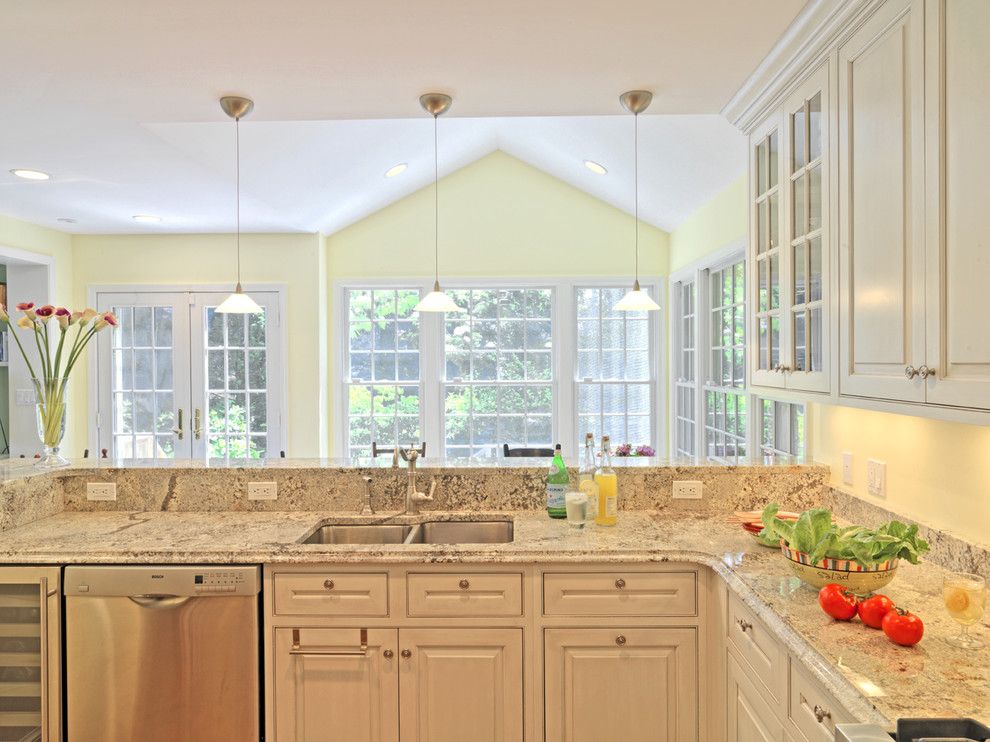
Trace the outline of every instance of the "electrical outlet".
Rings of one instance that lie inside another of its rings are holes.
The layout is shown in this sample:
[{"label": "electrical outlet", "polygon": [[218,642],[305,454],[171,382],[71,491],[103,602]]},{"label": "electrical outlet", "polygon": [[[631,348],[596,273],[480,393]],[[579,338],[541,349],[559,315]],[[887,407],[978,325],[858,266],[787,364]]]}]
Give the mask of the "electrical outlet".
[{"label": "electrical outlet", "polygon": [[113,482],[89,482],[87,485],[87,499],[93,501],[116,501],[116,484]]},{"label": "electrical outlet", "polygon": [[703,496],[703,485],[701,481],[691,480],[673,481],[673,491],[672,495],[673,499],[681,499],[700,500]]},{"label": "electrical outlet", "polygon": [[277,482],[248,482],[248,500],[277,500]]},{"label": "electrical outlet", "polygon": [[885,491],[886,467],[885,462],[874,460],[868,460],[867,465],[867,481],[869,494],[876,497],[885,497]]},{"label": "electrical outlet", "polygon": [[842,480],[845,485],[853,485],[854,481],[853,474],[853,454],[850,452],[843,452],[842,457]]}]

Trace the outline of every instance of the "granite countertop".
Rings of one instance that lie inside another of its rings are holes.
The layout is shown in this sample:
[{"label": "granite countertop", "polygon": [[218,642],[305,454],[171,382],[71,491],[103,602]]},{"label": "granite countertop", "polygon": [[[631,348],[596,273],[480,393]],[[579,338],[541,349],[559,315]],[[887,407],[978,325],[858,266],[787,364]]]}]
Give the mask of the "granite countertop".
[{"label": "granite countertop", "polygon": [[[926,624],[926,638],[915,648],[900,648],[887,641],[883,634],[856,623],[831,622],[818,608],[815,592],[792,577],[779,552],[758,546],[753,538],[725,521],[725,515],[669,509],[662,511],[623,511],[617,528],[572,529],[564,521],[551,521],[542,512],[425,514],[419,517],[366,517],[328,512],[134,512],[64,513],[0,533],[0,563],[337,563],[546,563],[686,562],[710,567],[774,630],[785,644],[859,721],[890,726],[893,719],[914,716],[985,716],[990,706],[990,649],[967,651],[949,646],[942,638],[958,631],[940,603],[942,570],[934,565],[902,565],[898,576],[885,592],[896,602],[921,616]],[[306,545],[297,543],[327,518],[337,522],[415,522],[436,519],[513,519],[515,534],[513,543],[482,545]],[[990,641],[990,619],[973,629]]]}]

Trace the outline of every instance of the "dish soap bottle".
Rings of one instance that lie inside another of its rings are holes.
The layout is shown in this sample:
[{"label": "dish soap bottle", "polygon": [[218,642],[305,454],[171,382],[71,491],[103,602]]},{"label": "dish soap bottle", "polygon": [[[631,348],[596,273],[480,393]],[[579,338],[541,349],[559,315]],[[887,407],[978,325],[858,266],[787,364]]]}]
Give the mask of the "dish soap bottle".
[{"label": "dish soap bottle", "polygon": [[584,456],[578,474],[579,491],[585,494],[587,498],[587,521],[595,521],[598,513],[599,497],[599,487],[595,480],[595,469],[594,436],[590,432],[586,434]]},{"label": "dish soap bottle", "polygon": [[570,479],[561,452],[561,444],[556,444],[554,455],[547,476],[546,494],[547,500],[547,510],[549,517],[559,519],[566,518],[566,512],[565,495],[569,487]]},{"label": "dish soap bottle", "polygon": [[593,478],[599,489],[599,502],[598,511],[595,523],[601,526],[614,526],[617,522],[617,477],[612,467],[609,435],[602,438],[601,463]]}]

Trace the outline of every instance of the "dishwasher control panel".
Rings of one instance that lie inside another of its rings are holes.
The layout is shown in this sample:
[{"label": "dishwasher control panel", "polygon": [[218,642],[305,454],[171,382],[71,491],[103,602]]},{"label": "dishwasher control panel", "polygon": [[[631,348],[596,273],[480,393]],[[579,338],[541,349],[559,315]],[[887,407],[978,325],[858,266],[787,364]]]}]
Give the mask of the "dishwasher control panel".
[{"label": "dishwasher control panel", "polygon": [[207,593],[236,593],[239,586],[243,586],[246,581],[246,576],[243,572],[224,570],[211,570],[193,574],[194,589],[198,594]]},{"label": "dishwasher control panel", "polygon": [[210,565],[206,566],[70,566],[65,569],[63,587],[66,598],[109,596],[136,597],[199,597],[258,596],[261,583],[261,569],[257,566]]}]

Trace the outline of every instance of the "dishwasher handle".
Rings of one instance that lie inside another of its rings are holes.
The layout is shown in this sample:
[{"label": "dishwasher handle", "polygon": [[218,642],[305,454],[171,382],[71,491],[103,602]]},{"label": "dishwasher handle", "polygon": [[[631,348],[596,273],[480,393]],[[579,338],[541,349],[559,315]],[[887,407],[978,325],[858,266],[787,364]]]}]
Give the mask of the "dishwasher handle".
[{"label": "dishwasher handle", "polygon": [[190,600],[191,596],[183,596],[160,594],[146,594],[140,595],[128,596],[130,600],[141,607],[156,610],[162,610],[175,608],[183,605]]}]

